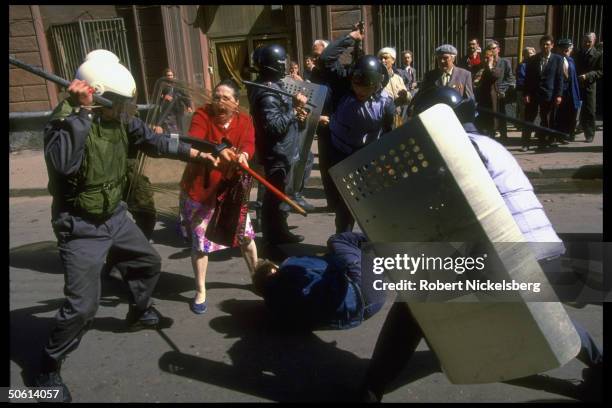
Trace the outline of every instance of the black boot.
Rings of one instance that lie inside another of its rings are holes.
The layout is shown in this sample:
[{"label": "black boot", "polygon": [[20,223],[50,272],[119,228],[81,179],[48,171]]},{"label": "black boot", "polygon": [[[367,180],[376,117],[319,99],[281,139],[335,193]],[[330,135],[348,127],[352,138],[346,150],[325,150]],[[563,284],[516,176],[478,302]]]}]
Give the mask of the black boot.
[{"label": "black boot", "polygon": [[134,305],[130,304],[128,313],[126,317],[127,329],[128,331],[133,332],[145,329],[162,329],[171,327],[173,323],[173,319],[162,316],[152,305],[144,311],[140,310]]},{"label": "black boot", "polygon": [[43,362],[41,372],[33,379],[33,387],[55,388],[61,390],[61,394],[60,399],[54,401],[58,401],[68,403],[72,402],[72,397],[60,374],[61,362],[48,357],[45,352],[43,356]]}]

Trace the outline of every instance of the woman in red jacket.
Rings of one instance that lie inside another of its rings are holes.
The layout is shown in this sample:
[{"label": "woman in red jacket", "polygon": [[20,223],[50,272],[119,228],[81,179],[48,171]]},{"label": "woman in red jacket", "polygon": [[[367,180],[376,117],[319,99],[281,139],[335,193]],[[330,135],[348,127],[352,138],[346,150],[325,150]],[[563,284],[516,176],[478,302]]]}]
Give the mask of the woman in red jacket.
[{"label": "woman in red jacket", "polygon": [[[205,280],[209,253],[227,248],[206,238],[205,233],[215,208],[217,192],[221,181],[233,165],[232,161],[238,161],[246,164],[254,152],[254,129],[251,116],[238,110],[239,89],[232,80],[224,80],[213,89],[213,102],[197,109],[193,116],[189,133],[191,137],[202,139],[217,144],[224,138],[229,139],[236,150],[225,149],[222,153],[223,159],[216,167],[208,168],[199,163],[187,163],[181,182],[180,209],[180,217],[183,233],[191,235],[192,245],[191,258],[196,280],[196,295],[190,305],[191,310],[197,314],[202,314],[207,310]],[[239,244],[251,275],[257,260],[257,251],[254,239],[255,233],[247,213],[245,232]]]}]

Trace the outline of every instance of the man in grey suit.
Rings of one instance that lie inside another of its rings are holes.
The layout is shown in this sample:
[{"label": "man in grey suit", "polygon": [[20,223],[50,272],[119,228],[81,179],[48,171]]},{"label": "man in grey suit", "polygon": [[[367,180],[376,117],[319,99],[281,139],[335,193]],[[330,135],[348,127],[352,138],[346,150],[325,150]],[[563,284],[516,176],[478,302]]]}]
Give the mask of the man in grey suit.
[{"label": "man in grey suit", "polygon": [[[494,58],[497,62],[496,66],[503,74],[495,83],[497,98],[497,111],[503,114],[506,114],[506,108],[507,98],[514,89],[516,85],[516,81],[512,69],[510,61],[499,56],[501,48],[498,42],[492,39],[487,45],[486,49],[492,51]],[[500,118],[496,120],[498,128],[494,130],[499,130],[500,134],[501,140],[507,140],[507,124],[505,119]]]},{"label": "man in grey suit", "polygon": [[580,122],[585,134],[585,141],[589,143],[593,141],[595,132],[596,88],[596,81],[603,76],[603,58],[602,53],[595,48],[596,34],[591,32],[583,35],[583,47],[575,56],[576,68],[579,80],[581,94],[583,102],[580,115]]},{"label": "man in grey suit", "polygon": [[474,100],[474,95],[472,83],[472,76],[470,71],[455,66],[455,61],[457,54],[457,49],[453,46],[449,44],[445,44],[440,46],[435,50],[438,68],[426,73],[423,82],[422,91],[435,87],[447,86],[455,89],[466,99],[470,98]]}]

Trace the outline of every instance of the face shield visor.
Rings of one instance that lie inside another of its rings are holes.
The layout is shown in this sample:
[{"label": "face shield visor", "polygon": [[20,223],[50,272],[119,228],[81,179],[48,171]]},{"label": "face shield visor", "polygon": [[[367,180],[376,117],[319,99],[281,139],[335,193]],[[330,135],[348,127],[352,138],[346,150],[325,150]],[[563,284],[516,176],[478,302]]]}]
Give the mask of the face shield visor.
[{"label": "face shield visor", "polygon": [[100,105],[95,106],[101,108],[101,115],[104,119],[111,120],[115,120],[125,124],[134,117],[137,116],[136,94],[132,97],[126,97],[109,92],[107,92],[102,96],[112,102],[112,107],[108,108]]}]

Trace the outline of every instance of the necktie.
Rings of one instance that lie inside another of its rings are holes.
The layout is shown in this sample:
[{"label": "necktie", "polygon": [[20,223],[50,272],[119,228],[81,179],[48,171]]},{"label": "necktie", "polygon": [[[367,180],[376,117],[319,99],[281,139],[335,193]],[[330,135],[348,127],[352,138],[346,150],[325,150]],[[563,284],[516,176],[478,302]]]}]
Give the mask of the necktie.
[{"label": "necktie", "polygon": [[442,84],[443,86],[447,86],[450,80],[450,74],[444,72],[442,80]]},{"label": "necktie", "polygon": [[543,71],[547,64],[549,57],[542,57],[541,66],[541,71]]},{"label": "necktie", "polygon": [[565,79],[568,79],[569,77],[569,65],[567,60],[568,59],[564,57],[563,67],[563,71]]}]

